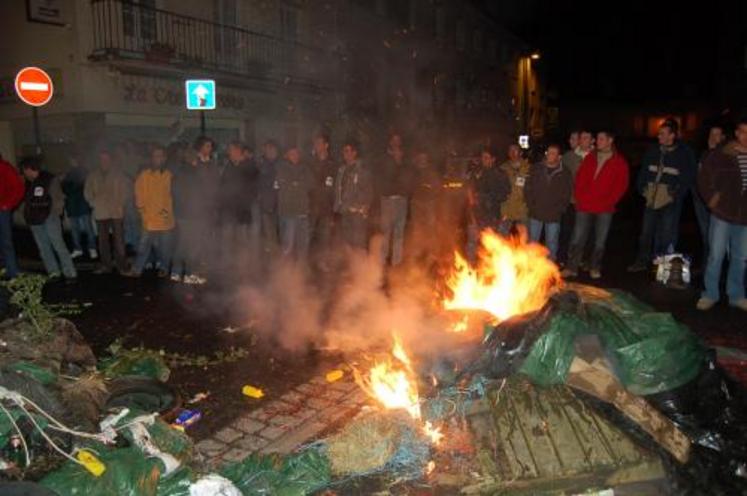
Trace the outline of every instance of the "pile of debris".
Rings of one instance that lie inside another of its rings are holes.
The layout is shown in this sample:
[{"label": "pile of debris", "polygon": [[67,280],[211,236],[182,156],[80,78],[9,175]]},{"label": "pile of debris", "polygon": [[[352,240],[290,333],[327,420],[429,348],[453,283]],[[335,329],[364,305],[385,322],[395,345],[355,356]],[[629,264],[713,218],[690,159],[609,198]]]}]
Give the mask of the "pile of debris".
[{"label": "pile of debris", "polygon": [[[127,350],[99,362],[71,322],[57,317],[48,321],[44,341],[29,329],[29,316],[0,323],[0,467],[4,480],[36,480],[38,494],[162,496],[228,495],[303,495],[325,490],[347,493],[367,482],[385,479],[386,485],[415,482],[470,494],[561,492],[624,487],[645,480],[671,494],[747,495],[747,395],[716,365],[714,353],[684,326],[625,293],[570,284],[553,295],[541,309],[497,324],[483,323],[469,335],[455,333],[450,355],[419,359],[423,387],[430,392],[417,405],[417,411],[366,409],[331,436],[300,447],[287,456],[254,454],[212,472],[203,467],[193,451],[192,441],[174,419],[180,399],[165,383],[170,371],[157,352]],[[432,440],[422,426],[437,425],[441,441]],[[0,483],[4,495],[15,489],[10,483]],[[414,374],[408,358],[401,359]]]}]

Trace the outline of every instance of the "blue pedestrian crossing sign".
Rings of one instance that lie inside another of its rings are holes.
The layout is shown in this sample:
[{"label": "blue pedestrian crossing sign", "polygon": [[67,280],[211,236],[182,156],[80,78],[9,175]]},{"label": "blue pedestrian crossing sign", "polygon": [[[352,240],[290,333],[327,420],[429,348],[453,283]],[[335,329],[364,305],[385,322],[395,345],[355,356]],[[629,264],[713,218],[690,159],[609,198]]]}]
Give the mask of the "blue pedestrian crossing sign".
[{"label": "blue pedestrian crossing sign", "polygon": [[216,108],[216,88],[214,80],[186,80],[185,85],[186,105],[188,110],[211,110]]}]

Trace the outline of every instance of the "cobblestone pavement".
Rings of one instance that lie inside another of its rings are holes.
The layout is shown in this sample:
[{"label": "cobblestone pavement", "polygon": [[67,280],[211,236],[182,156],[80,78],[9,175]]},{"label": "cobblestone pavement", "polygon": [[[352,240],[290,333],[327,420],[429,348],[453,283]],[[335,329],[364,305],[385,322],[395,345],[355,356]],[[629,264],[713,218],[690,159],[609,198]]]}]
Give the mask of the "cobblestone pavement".
[{"label": "cobblestone pavement", "polygon": [[367,403],[368,399],[364,392],[353,382],[351,374],[347,373],[343,379],[329,384],[324,377],[317,377],[308,382],[302,384],[280,397],[251,412],[241,416],[228,426],[216,432],[212,436],[197,443],[196,449],[208,467],[216,467],[224,463],[239,461],[255,452],[266,453],[288,453],[298,446],[317,439],[323,432],[330,430],[344,419],[354,416]]}]

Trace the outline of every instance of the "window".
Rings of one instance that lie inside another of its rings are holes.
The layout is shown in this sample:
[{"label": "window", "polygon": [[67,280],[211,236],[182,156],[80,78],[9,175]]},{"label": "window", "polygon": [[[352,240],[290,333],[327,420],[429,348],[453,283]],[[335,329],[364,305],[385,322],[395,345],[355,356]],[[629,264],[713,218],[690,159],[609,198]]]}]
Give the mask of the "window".
[{"label": "window", "polygon": [[446,21],[445,10],[443,6],[439,5],[435,7],[434,26],[434,33],[435,37],[439,40],[444,40],[446,37]]},{"label": "window", "polygon": [[473,33],[473,49],[476,54],[481,55],[483,48],[483,39],[482,32],[477,28]]},{"label": "window", "polygon": [[456,26],[455,43],[457,50],[462,51],[466,48],[466,24],[464,20],[458,20]]},{"label": "window", "polygon": [[354,4],[355,3],[359,5],[364,8],[366,8],[372,10],[375,8],[375,0],[355,0]]},{"label": "window", "polygon": [[281,14],[281,36],[286,39],[295,40],[298,38],[298,10],[288,7],[282,7],[280,12]]},{"label": "window", "polygon": [[216,51],[226,54],[235,54],[238,42],[236,31],[225,28],[228,26],[236,26],[238,23],[238,17],[237,0],[214,0],[214,20],[219,26],[215,27],[214,35]]},{"label": "window", "polygon": [[156,21],[154,8],[156,7],[156,0],[126,0],[122,2],[123,31],[125,36],[147,40],[154,40],[156,37]]},{"label": "window", "polygon": [[466,107],[467,103],[467,86],[465,80],[461,77],[456,80],[455,89],[456,95],[456,104],[458,108],[462,109]]},{"label": "window", "polygon": [[410,15],[410,2],[402,0],[388,0],[387,13],[390,17],[397,25],[399,27],[409,27]]},{"label": "window", "polygon": [[488,44],[488,57],[491,62],[496,62],[497,60],[497,42],[495,39],[491,39]]},{"label": "window", "polygon": [[387,14],[387,6],[386,4],[387,0],[376,0],[376,14],[383,17]]}]

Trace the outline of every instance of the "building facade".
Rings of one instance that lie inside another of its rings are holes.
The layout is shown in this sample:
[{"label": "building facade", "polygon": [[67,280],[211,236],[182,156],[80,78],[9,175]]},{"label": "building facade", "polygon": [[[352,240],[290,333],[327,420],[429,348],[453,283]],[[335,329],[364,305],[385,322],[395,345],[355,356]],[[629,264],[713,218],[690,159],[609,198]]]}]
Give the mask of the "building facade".
[{"label": "building facade", "polygon": [[132,140],[165,142],[192,139],[200,133],[200,112],[185,109],[184,79],[210,78],[217,82],[217,108],[206,112],[207,134],[222,142],[238,137],[254,145],[273,137],[283,144],[308,142],[315,131],[326,129],[339,141],[352,133],[364,142],[378,143],[391,127],[427,140],[445,136],[461,140],[468,136],[500,143],[509,141],[522,125],[523,88],[529,87],[522,65],[527,48],[474,3],[451,0],[332,0],[321,2],[306,0],[8,0],[0,3],[0,29],[6,49],[0,65],[0,152],[11,157],[33,151],[34,135],[30,108],[20,103],[13,89],[14,74],[25,65],[36,65],[50,72],[56,88],[53,100],[39,110],[42,145],[52,167],[64,167],[66,154],[74,150],[86,152],[103,145]]}]

